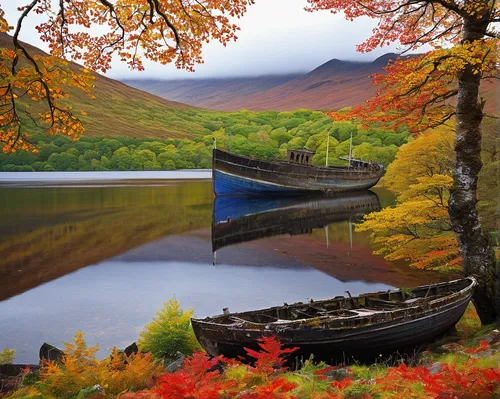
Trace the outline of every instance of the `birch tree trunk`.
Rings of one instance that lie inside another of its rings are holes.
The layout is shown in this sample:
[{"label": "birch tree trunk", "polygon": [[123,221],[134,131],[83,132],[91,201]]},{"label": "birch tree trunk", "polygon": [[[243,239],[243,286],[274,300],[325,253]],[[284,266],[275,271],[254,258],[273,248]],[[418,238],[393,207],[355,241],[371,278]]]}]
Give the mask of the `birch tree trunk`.
[{"label": "birch tree trunk", "polygon": [[[483,324],[492,323],[500,317],[500,278],[495,262],[495,256],[488,239],[482,229],[480,219],[476,208],[478,175],[482,166],[481,159],[481,124],[483,117],[482,105],[479,100],[480,74],[474,74],[471,67],[467,67],[459,76],[458,98],[457,103],[455,150],[456,156],[453,172],[454,183],[449,202],[449,214],[453,229],[456,235],[464,263],[465,274],[475,276],[479,283],[475,291],[473,300],[480,318]],[[464,20],[463,35],[463,42],[469,42],[482,39],[486,33],[488,15],[482,20],[472,18]]]}]

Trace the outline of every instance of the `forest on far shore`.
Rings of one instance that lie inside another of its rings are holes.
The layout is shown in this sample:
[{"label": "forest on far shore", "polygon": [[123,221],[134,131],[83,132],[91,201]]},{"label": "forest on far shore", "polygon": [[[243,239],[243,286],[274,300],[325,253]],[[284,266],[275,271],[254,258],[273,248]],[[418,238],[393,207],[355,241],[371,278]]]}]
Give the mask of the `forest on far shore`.
[{"label": "forest on far shore", "polygon": [[330,134],[329,165],[341,165],[346,163],[337,158],[348,155],[351,132],[353,139],[353,157],[389,164],[394,158],[399,147],[410,139],[410,134],[406,128],[390,131],[375,126],[365,129],[350,122],[336,122],[322,112],[306,110],[287,112],[266,111],[262,112],[241,111],[229,113],[199,110],[175,110],[188,122],[203,126],[190,138],[134,138],[121,136],[119,131],[112,132],[106,137],[82,136],[77,142],[66,136],[48,136],[42,133],[32,133],[29,140],[36,145],[38,153],[20,151],[9,154],[0,153],[0,171],[83,171],[138,170],[168,170],[210,168],[213,139],[217,139],[217,147],[239,155],[250,156],[263,159],[284,158],[288,149],[307,149],[317,152],[312,161],[314,165],[325,165],[326,157],[327,138]]}]

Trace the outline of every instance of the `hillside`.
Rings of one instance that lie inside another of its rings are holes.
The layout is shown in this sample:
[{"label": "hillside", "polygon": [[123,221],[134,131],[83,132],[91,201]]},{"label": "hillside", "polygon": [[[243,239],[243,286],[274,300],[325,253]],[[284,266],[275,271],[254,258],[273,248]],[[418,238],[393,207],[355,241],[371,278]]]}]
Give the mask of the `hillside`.
[{"label": "hillside", "polygon": [[[367,131],[354,123],[334,121],[323,112],[304,109],[297,109],[292,112],[241,110],[237,112],[228,112],[195,108],[176,102],[169,101],[96,74],[94,94],[95,101],[73,88],[68,88],[72,95],[68,101],[77,111],[84,110],[88,114],[82,117],[86,132],[77,143],[64,136],[48,136],[26,123],[32,142],[37,145],[38,154],[19,152],[11,154],[0,153],[0,171],[145,170],[211,168],[212,139],[216,138],[218,147],[240,155],[271,159],[285,156],[287,149],[305,148],[314,152],[313,165],[325,165],[326,159],[327,137],[330,137],[329,165],[343,164],[337,157],[348,155],[349,139],[353,134],[353,156],[386,164],[393,160],[398,148],[407,141],[410,133],[403,127],[394,131],[371,126]],[[369,97],[373,92],[368,75],[381,69],[392,55],[388,54],[371,63],[352,62],[332,60],[301,77],[268,77],[260,81],[256,78],[233,80],[223,85],[224,80],[214,80],[204,86],[199,80],[197,85],[207,101],[213,85],[223,84],[216,97],[222,103],[228,100],[237,109],[247,99],[259,99],[262,108],[279,108],[279,104],[290,103],[290,108],[298,108],[304,100],[315,102],[318,108],[338,108],[356,103],[362,96]],[[490,84],[482,94],[488,99],[495,99],[498,85]],[[8,35],[0,35],[0,46],[9,46]],[[162,87],[149,80],[150,91]],[[177,93],[183,93],[182,84],[177,83]],[[42,52],[27,45],[34,55]],[[196,90],[192,90],[189,97],[194,101]],[[490,107],[496,103],[489,100]],[[248,95],[237,96],[240,92]],[[189,88],[187,80],[184,85]]]},{"label": "hillside", "polygon": [[[268,110],[289,111],[301,108],[317,110],[334,109],[362,104],[376,93],[376,88],[372,86],[371,75],[383,72],[383,68],[390,59],[395,59],[397,55],[389,53],[371,62],[356,62],[333,59],[304,75],[296,76],[283,76],[281,84],[279,77],[264,76],[256,78],[198,79],[170,80],[148,79],[124,80],[127,84],[165,98],[203,108],[224,111],[234,111],[244,109],[258,111]],[[487,101],[485,110],[489,113],[498,114],[498,99],[499,85],[497,81],[485,81],[482,86],[481,94]]]},{"label": "hillside", "polygon": [[[244,109],[253,110],[268,110],[287,111],[303,108],[317,110],[339,108],[355,105],[363,102],[374,94],[375,90],[372,86],[369,76],[375,73],[382,72],[382,68],[390,58],[395,58],[396,54],[388,54],[372,62],[356,62],[333,59],[304,75],[292,77],[283,77],[287,80],[280,84],[276,85],[277,77],[272,80],[267,77],[256,78],[206,79],[177,80],[126,80],[125,82],[137,88],[148,91],[153,87],[152,93],[173,100],[204,108],[227,111]],[[255,87],[253,92],[247,89],[236,94],[233,92],[226,94],[224,88],[244,86],[252,83]],[[211,92],[200,91],[197,96],[192,95],[201,87],[211,88]]]},{"label": "hillside", "polygon": [[224,110],[224,104],[229,104],[234,100],[270,89],[274,87],[282,85],[300,76],[301,75],[279,75],[275,76],[267,76],[235,78],[195,79],[184,79],[168,81],[151,79],[142,79],[124,80],[125,83],[129,85],[159,96],[163,96],[172,100],[196,105],[203,108],[219,110]]},{"label": "hillside", "polygon": [[[84,109],[88,115],[81,117],[86,129],[85,135],[89,137],[108,136],[147,137],[166,138],[186,138],[193,137],[193,132],[200,129],[199,125],[186,120],[181,116],[186,112],[192,112],[192,107],[187,105],[167,100],[137,89],[115,80],[107,78],[95,73],[95,87],[93,93],[97,99],[93,100],[81,91],[73,88],[68,88],[71,95],[68,103],[77,110]],[[4,33],[0,33],[0,47],[12,48],[12,38]],[[39,49],[26,43],[24,44],[31,53],[40,55],[45,54]],[[73,68],[78,68],[78,64],[72,64]]]}]

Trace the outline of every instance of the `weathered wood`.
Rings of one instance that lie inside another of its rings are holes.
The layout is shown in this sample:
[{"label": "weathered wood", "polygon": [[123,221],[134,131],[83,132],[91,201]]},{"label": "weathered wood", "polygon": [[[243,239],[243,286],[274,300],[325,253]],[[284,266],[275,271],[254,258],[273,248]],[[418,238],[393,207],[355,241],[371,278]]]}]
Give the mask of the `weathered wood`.
[{"label": "weathered wood", "polygon": [[54,346],[47,343],[43,343],[39,351],[39,357],[41,362],[44,361],[49,361],[60,362],[62,361],[64,356],[64,352],[60,349]]},{"label": "weathered wood", "polygon": [[214,148],[213,155],[213,185],[215,195],[243,195],[296,194],[316,192],[333,193],[337,192],[356,191],[367,189],[375,185],[384,173],[384,165],[377,163],[372,163],[359,160],[353,160],[355,167],[317,167],[284,161],[267,161],[246,157],[237,156]]},{"label": "weathered wood", "polygon": [[410,290],[393,290],[345,298],[343,297],[306,303],[299,303],[246,312],[224,314],[203,319],[192,319],[193,328],[200,343],[211,356],[221,355],[229,357],[245,356],[244,347],[258,349],[258,340],[263,336],[275,335],[285,347],[299,347],[298,355],[307,357],[313,354],[316,359],[329,361],[350,356],[358,357],[406,348],[421,344],[443,334],[455,325],[463,314],[472,296],[476,282],[473,277],[444,283],[417,287]]}]

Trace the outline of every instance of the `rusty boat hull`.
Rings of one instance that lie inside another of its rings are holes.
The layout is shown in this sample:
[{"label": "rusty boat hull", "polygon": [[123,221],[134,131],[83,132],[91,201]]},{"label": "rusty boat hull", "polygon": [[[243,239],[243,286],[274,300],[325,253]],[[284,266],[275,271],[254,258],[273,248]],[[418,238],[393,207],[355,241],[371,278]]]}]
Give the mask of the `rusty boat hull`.
[{"label": "rusty boat hull", "polygon": [[332,299],[287,305],[246,312],[225,314],[203,319],[192,319],[193,328],[198,340],[208,353],[213,356],[222,355],[233,358],[246,355],[245,348],[258,349],[258,340],[263,336],[276,336],[285,347],[295,347],[299,350],[293,355],[306,358],[313,354],[316,359],[331,362],[344,362],[348,359],[362,359],[416,347],[442,335],[452,328],[461,318],[471,299],[476,282],[473,277],[448,282],[423,286],[410,289],[388,291],[361,295],[357,297],[339,297]]},{"label": "rusty boat hull", "polygon": [[384,172],[383,164],[352,160],[351,167],[318,167],[285,161],[267,161],[234,155],[214,148],[213,153],[213,188],[215,196],[238,195],[246,196],[281,195],[298,195],[306,193],[333,193],[365,190],[374,186],[382,176]]}]

